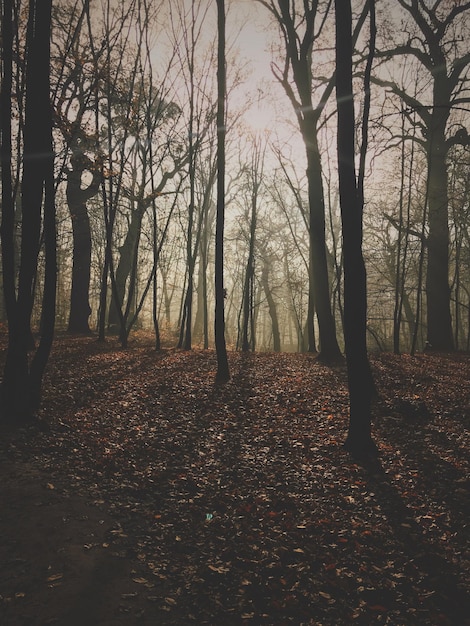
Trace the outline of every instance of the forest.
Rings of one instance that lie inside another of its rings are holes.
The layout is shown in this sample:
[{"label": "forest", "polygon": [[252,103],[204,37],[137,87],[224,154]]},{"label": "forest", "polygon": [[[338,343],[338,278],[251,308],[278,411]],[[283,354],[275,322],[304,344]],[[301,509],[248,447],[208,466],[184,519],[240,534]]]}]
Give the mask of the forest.
[{"label": "forest", "polygon": [[469,624],[468,502],[470,386],[470,52],[470,1],[453,0],[1,0],[0,144],[1,164],[0,433],[1,511],[0,620],[6,624],[284,624]]}]

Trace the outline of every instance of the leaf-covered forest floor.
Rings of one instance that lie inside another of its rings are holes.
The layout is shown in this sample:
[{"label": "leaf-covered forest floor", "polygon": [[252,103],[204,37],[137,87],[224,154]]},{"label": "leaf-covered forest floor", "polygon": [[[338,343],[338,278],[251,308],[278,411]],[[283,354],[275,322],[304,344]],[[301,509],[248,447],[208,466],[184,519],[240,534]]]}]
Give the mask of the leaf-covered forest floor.
[{"label": "leaf-covered forest floor", "polygon": [[374,407],[374,436],[380,450],[380,464],[366,467],[354,462],[342,448],[347,428],[348,401],[345,368],[327,368],[307,354],[229,354],[232,378],[225,386],[214,387],[216,364],[214,352],[166,350],[157,353],[142,341],[123,351],[112,342],[101,345],[92,338],[59,338],[56,342],[45,379],[41,424],[14,432],[2,429],[0,448],[0,621],[3,626],[70,625],[302,624],[321,625],[470,625],[469,475],[470,355],[381,355],[371,357],[379,397]]}]

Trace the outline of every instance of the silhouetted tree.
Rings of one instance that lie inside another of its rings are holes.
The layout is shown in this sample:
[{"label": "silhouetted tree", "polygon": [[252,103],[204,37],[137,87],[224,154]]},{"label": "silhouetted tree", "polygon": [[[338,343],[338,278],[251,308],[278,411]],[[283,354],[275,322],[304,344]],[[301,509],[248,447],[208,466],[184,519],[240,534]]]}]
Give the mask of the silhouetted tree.
[{"label": "silhouetted tree", "polygon": [[225,330],[224,301],[225,297],[224,280],[224,232],[225,210],[225,108],[226,86],[225,31],[225,5],[224,0],[217,0],[218,55],[217,64],[217,89],[218,93],[217,104],[217,202],[216,225],[215,260],[215,343],[217,359],[217,368],[216,381],[221,383],[227,381],[230,377],[225,338]]},{"label": "silhouetted tree", "polygon": [[[385,59],[415,58],[420,65],[420,72],[430,80],[418,96],[411,94],[407,85],[376,76],[374,80],[391,91],[402,99],[409,118],[416,117],[423,136],[413,138],[425,149],[428,165],[427,205],[427,222],[428,230],[425,243],[427,254],[426,277],[427,327],[427,340],[434,350],[452,350],[454,346],[450,305],[451,295],[449,284],[449,206],[447,160],[450,148],[457,144],[470,146],[468,131],[460,124],[450,125],[452,109],[470,103],[470,98],[465,94],[468,90],[468,70],[470,63],[470,56],[465,35],[470,2],[437,2],[430,6],[416,0],[398,0],[397,4],[401,6],[411,19],[404,29],[405,41],[388,49],[381,49],[377,55]],[[426,100],[427,93],[431,99]]]},{"label": "silhouetted tree", "polygon": [[[21,245],[19,256],[19,275],[16,287],[13,238],[14,216],[14,199],[11,193],[11,173],[7,172],[11,167],[11,126],[2,110],[2,183],[7,185],[2,189],[2,244],[5,298],[7,303],[8,325],[8,346],[1,390],[1,418],[17,421],[29,420],[39,408],[42,380],[52,343],[55,317],[56,270],[56,257],[54,189],[54,157],[52,143],[52,121],[50,97],[50,58],[51,0],[30,0],[26,38],[25,91],[25,110],[23,138],[21,196],[22,206]],[[34,300],[34,290],[41,236],[41,226],[43,227],[45,258],[45,274],[42,307],[42,324],[40,344],[31,359],[28,353],[34,348],[31,344],[31,318]],[[2,103],[11,113],[11,85],[13,16],[12,3],[7,0],[3,5],[2,48],[4,63],[2,81]]]},{"label": "silhouetted tree", "polygon": [[86,334],[90,333],[89,318],[91,313],[90,298],[90,284],[92,257],[92,238],[88,202],[100,192],[101,168],[95,133],[90,128],[90,116],[97,105],[95,96],[98,74],[92,66],[100,52],[95,52],[86,36],[86,17],[90,9],[89,0],[85,0],[83,4],[64,2],[54,7],[53,24],[55,38],[55,57],[53,66],[55,117],[55,123],[63,138],[68,159],[65,167],[66,189],[66,198],[72,226],[72,270],[68,329],[70,333]]},{"label": "silhouetted tree", "polygon": [[310,240],[309,255],[309,277],[308,338],[310,351],[316,350],[313,328],[313,318],[316,311],[319,326],[320,356],[324,361],[334,361],[341,357],[336,337],[335,323],[331,306],[327,262],[325,232],[325,208],[320,151],[318,141],[318,126],[325,106],[334,86],[334,76],[329,80],[323,88],[319,102],[315,105],[312,96],[313,90],[312,58],[314,54],[314,46],[325,25],[325,17],[319,2],[303,2],[300,9],[296,8],[296,3],[289,0],[259,0],[275,17],[281,30],[285,46],[285,64],[283,69],[273,66],[274,74],[283,87],[294,108],[306,150],[309,205],[308,227]]},{"label": "silhouetted tree", "polygon": [[[337,135],[339,187],[342,222],[344,265],[344,329],[350,401],[350,411],[349,430],[345,445],[346,449],[356,455],[368,455],[377,451],[371,437],[371,397],[373,388],[366,348],[366,324],[367,306],[366,273],[362,250],[363,171],[362,167],[356,179],[355,158],[355,123],[352,75],[352,14],[350,0],[335,0],[336,29],[336,91],[338,124]],[[361,165],[367,142],[367,121],[368,105],[366,99],[363,122],[363,147],[361,155]],[[371,28],[371,50],[373,53],[375,25],[374,0],[370,0]],[[370,74],[371,54],[369,58],[367,78]]]}]

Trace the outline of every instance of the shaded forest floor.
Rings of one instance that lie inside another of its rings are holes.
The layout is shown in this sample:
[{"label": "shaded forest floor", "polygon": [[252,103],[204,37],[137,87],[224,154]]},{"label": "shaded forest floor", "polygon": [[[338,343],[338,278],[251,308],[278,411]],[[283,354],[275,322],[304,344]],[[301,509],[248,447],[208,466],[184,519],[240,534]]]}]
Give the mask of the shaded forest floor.
[{"label": "shaded forest floor", "polygon": [[306,354],[229,354],[232,380],[221,388],[214,387],[215,361],[214,352],[165,350],[158,354],[142,343],[123,351],[111,342],[101,346],[91,338],[58,338],[47,373],[40,425],[14,432],[2,430],[0,448],[0,619],[2,626],[69,625],[303,624],[320,625],[470,625],[469,475],[470,355],[379,355],[371,359],[380,397],[374,408],[374,436],[380,449],[380,466],[364,467],[354,462],[342,449],[347,427],[347,396],[345,368],[326,368]]}]

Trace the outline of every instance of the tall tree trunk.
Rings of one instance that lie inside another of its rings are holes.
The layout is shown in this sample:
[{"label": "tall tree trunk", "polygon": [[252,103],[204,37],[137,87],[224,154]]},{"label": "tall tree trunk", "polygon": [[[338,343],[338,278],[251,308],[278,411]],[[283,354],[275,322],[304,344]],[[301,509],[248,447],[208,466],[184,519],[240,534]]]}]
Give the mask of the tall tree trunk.
[{"label": "tall tree trunk", "polygon": [[254,337],[250,336],[251,324],[253,313],[253,280],[254,276],[253,259],[249,256],[245,273],[245,277],[242,302],[243,304],[242,308],[243,312],[242,321],[242,327],[241,350],[245,352],[249,351],[250,349],[254,350]]},{"label": "tall tree trunk", "polygon": [[206,211],[204,217],[200,243],[197,288],[197,310],[195,318],[193,334],[200,341],[202,338],[204,349],[208,349],[209,342],[208,335],[208,304],[207,281],[208,249],[208,217]]},{"label": "tall tree trunk", "polygon": [[[55,251],[54,158],[52,147],[52,120],[50,100],[50,46],[51,0],[30,0],[27,33],[25,118],[23,138],[22,219],[20,265],[17,297],[10,291],[14,284],[14,261],[12,255],[13,229],[13,200],[9,183],[10,174],[4,172],[4,167],[11,167],[11,157],[2,163],[2,183],[7,182],[7,189],[2,191],[7,202],[2,208],[2,246],[6,244],[7,283],[5,294],[8,298],[9,328],[9,340],[1,392],[1,406],[2,418],[21,421],[31,418],[39,406],[42,379],[52,343],[55,315],[56,264]],[[40,241],[41,215],[44,210],[46,269],[43,305],[43,324],[41,341],[30,365],[28,355],[30,348],[31,318],[34,296],[34,285]],[[11,45],[12,6],[9,1],[4,6],[2,33],[3,37],[3,52],[6,45]],[[6,54],[2,85],[2,106],[11,92],[11,58]],[[7,146],[5,142],[11,142],[8,123],[2,122],[2,157],[11,155],[11,143]]]},{"label": "tall tree trunk", "polygon": [[[452,110],[468,100],[462,95],[468,91],[468,71],[470,59],[464,37],[465,21],[470,13],[470,3],[432,3],[429,7],[417,0],[410,2],[400,1],[400,5],[411,17],[418,32],[411,43],[405,39],[405,43],[389,50],[382,50],[377,53],[389,59],[411,55],[420,62],[432,85],[432,106],[409,93],[408,85],[401,86],[394,82],[375,77],[376,82],[390,89],[401,98],[409,110],[413,110],[420,119],[417,125],[423,132],[424,140],[418,142],[426,144],[428,164],[427,199],[426,206],[428,235],[426,239],[427,253],[426,279],[427,331],[427,342],[433,350],[449,351],[454,349],[451,314],[449,276],[448,177],[446,161],[450,147],[454,145],[470,146],[470,138],[467,131],[457,124],[447,127]],[[416,346],[418,328],[416,325],[412,345],[412,352]],[[419,323],[420,295],[418,291],[417,320]]]},{"label": "tall tree trunk", "polygon": [[304,128],[307,156],[307,173],[309,204],[309,228],[311,279],[312,283],[309,290],[309,350],[315,349],[311,313],[311,307],[314,307],[318,318],[320,351],[319,358],[325,362],[334,362],[341,359],[341,354],[337,341],[335,323],[331,306],[326,249],[325,224],[325,209],[320,156],[317,142],[315,122],[306,116]]},{"label": "tall tree trunk", "polygon": [[98,193],[101,175],[99,171],[94,170],[92,181],[87,188],[82,189],[82,177],[85,171],[92,168],[91,161],[77,149],[71,160],[71,168],[68,172],[67,179],[67,188],[66,195],[72,223],[73,245],[72,283],[68,331],[72,333],[85,334],[90,333],[89,320],[91,309],[89,301],[89,293],[91,270],[92,240],[90,222],[86,202]]},{"label": "tall tree trunk", "polygon": [[[366,456],[377,452],[371,437],[371,399],[372,389],[366,344],[367,299],[365,266],[362,251],[362,206],[360,194],[357,185],[355,169],[355,123],[352,81],[352,13],[350,0],[335,0],[336,32],[336,95],[338,111],[337,145],[338,149],[338,168],[343,238],[344,264],[344,326],[350,407],[349,430],[345,444],[345,448],[354,455]],[[371,12],[375,6],[371,0]]]},{"label": "tall tree trunk", "polygon": [[255,346],[255,339],[253,333],[250,332],[252,326],[250,322],[253,320],[253,307],[254,277],[254,266],[255,240],[257,220],[257,195],[254,189],[252,193],[250,228],[250,234],[248,258],[245,273],[245,277],[243,295],[242,341],[241,344],[242,351],[254,350]]},{"label": "tall tree trunk", "polygon": [[203,241],[204,237],[202,237],[199,253],[199,260],[197,273],[196,294],[196,311],[193,330],[193,339],[200,342],[203,337],[204,304],[204,295],[206,292],[203,284],[204,280],[203,277],[205,273],[204,267],[205,265],[204,253],[203,249],[204,243]]},{"label": "tall tree trunk", "polygon": [[[325,212],[321,162],[318,146],[318,124],[325,105],[334,87],[334,76],[329,80],[324,89],[318,104],[314,107],[312,97],[312,59],[313,45],[325,23],[323,12],[319,10],[318,2],[310,2],[299,3],[304,9],[297,9],[296,3],[289,0],[279,0],[276,4],[273,0],[269,3],[261,1],[277,19],[283,33],[286,50],[286,62],[282,71],[274,66],[274,74],[282,85],[294,108],[305,146],[307,161],[307,176],[309,200],[309,239],[310,247],[309,270],[309,295],[307,325],[309,348],[311,352],[316,350],[313,328],[315,311],[318,319],[320,349],[319,358],[325,362],[334,362],[340,360],[342,356],[337,342],[335,324],[330,298],[328,270],[326,257]],[[297,29],[297,19],[302,14],[303,33]],[[292,71],[292,77],[298,93],[294,93],[289,67]]]},{"label": "tall tree trunk", "polygon": [[140,234],[144,210],[144,207],[137,206],[132,212],[128,230],[126,236],[122,245],[119,249],[119,259],[115,274],[115,278],[118,298],[117,302],[113,299],[111,302],[108,317],[108,326],[112,331],[120,331],[120,318],[116,307],[122,308],[126,294],[126,286],[133,270],[136,247],[140,238]]},{"label": "tall tree trunk", "polygon": [[158,294],[157,275],[157,263],[158,259],[157,244],[157,230],[158,230],[156,205],[154,201],[152,204],[152,237],[153,259],[152,284],[153,287],[152,292],[152,316],[155,338],[155,350],[160,352],[161,346],[161,339],[160,326],[158,316],[158,303],[157,298]]},{"label": "tall tree trunk", "polygon": [[101,273],[99,302],[98,321],[98,341],[105,342],[107,309],[108,293],[108,286],[109,266],[107,246],[105,246],[105,250],[103,268]]},{"label": "tall tree trunk", "polygon": [[3,292],[5,304],[7,319],[14,321],[14,314],[16,303],[15,276],[15,256],[14,233],[15,210],[14,205],[12,174],[12,105],[13,51],[13,5],[12,0],[4,0],[3,5],[2,23],[2,47],[3,67],[0,102],[1,115],[0,120],[1,144],[0,148],[1,156],[2,203],[1,224],[2,264]]},{"label": "tall tree trunk", "polygon": [[428,225],[427,250],[426,288],[427,308],[427,341],[432,349],[442,351],[452,351],[454,347],[450,306],[449,267],[449,237],[448,214],[448,181],[446,157],[447,153],[445,130],[449,111],[440,107],[440,92],[445,86],[436,79],[434,88],[437,93],[434,99],[431,134],[428,146],[428,175],[429,179],[428,188]]},{"label": "tall tree trunk", "polygon": [[404,224],[405,181],[405,115],[402,109],[401,118],[401,130],[402,134],[401,147],[400,170],[399,212],[398,221],[398,234],[396,251],[395,274],[394,306],[393,319],[393,350],[395,354],[400,354],[400,339],[403,301],[403,297],[405,286],[404,282],[406,263],[406,245],[408,237],[407,231]]},{"label": "tall tree trunk", "polygon": [[50,113],[48,123],[50,130],[48,145],[49,162],[44,181],[44,197],[43,224],[45,259],[45,269],[41,319],[41,338],[36,352],[31,363],[30,369],[31,399],[33,411],[39,410],[40,404],[43,378],[53,341],[55,324],[56,310],[57,275],[57,244],[55,198],[54,177],[54,157],[52,135],[52,117]]},{"label": "tall tree trunk", "polygon": [[272,325],[273,347],[273,352],[281,352],[281,345],[279,323],[276,305],[270,288],[268,276],[269,274],[269,270],[267,264],[263,268],[261,275],[261,282],[267,299],[268,309]]},{"label": "tall tree trunk", "polygon": [[217,194],[215,253],[215,343],[217,359],[217,366],[216,381],[220,383],[226,382],[230,377],[225,337],[225,316],[224,311],[225,307],[224,270],[224,232],[225,210],[225,107],[226,90],[225,27],[225,0],[217,0],[218,50],[217,83],[218,96],[217,101]]}]

